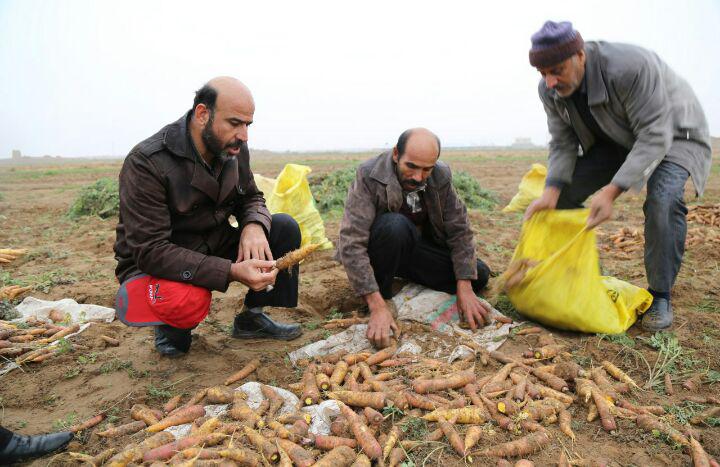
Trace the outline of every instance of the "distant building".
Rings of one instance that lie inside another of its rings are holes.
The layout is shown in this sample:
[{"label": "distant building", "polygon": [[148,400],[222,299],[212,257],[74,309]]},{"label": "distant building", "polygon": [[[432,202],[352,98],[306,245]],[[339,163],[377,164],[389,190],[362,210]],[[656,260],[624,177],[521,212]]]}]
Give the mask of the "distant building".
[{"label": "distant building", "polygon": [[14,149],[12,152],[11,158],[14,160],[18,160],[22,158],[22,155],[20,150]]},{"label": "distant building", "polygon": [[536,149],[540,146],[535,145],[530,138],[522,137],[517,137],[510,147],[514,149]]}]

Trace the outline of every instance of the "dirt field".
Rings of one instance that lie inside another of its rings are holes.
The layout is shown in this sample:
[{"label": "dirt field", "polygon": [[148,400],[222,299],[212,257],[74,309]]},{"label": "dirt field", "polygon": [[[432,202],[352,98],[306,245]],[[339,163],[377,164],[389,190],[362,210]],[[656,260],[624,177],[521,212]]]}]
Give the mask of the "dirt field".
[{"label": "dirt field", "polygon": [[[151,329],[130,329],[119,323],[95,325],[74,341],[74,350],[42,364],[22,368],[0,379],[0,425],[28,434],[56,430],[107,409],[114,423],[129,422],[129,407],[140,401],[157,407],[176,394],[190,395],[200,388],[218,384],[254,356],[264,363],[256,375],[261,382],[283,386],[299,380],[285,353],[323,337],[326,332],[319,326],[328,315],[359,310],[361,302],[353,295],[342,268],[331,260],[331,253],[326,250],[301,266],[299,309],[293,311],[269,310],[274,318],[299,321],[305,326],[304,336],[292,342],[240,341],[232,339],[228,332],[234,313],[240,308],[245,288],[233,284],[226,294],[214,293],[211,314],[199,327],[189,356],[178,359],[160,358],[153,350]],[[31,295],[47,299],[73,298],[79,302],[113,306],[116,287],[113,252],[115,219],[90,218],[72,220],[64,216],[80,188],[101,177],[117,176],[121,161],[45,166],[0,165],[0,246],[29,248],[29,254],[12,264],[0,266],[0,286],[17,283],[37,286]],[[720,371],[720,246],[703,243],[689,248],[672,297],[676,318],[674,329],[689,365],[698,372]],[[574,412],[576,442],[554,435],[551,447],[531,457],[539,465],[554,465],[562,448],[576,460],[606,459],[621,465],[690,465],[690,457],[664,441],[638,429],[633,422],[621,421],[614,435],[603,431],[598,422],[586,423],[584,412]],[[468,171],[505,204],[514,194],[520,178],[533,162],[544,162],[544,152],[495,151],[475,152],[449,151],[443,157],[454,168]],[[646,337],[636,325],[622,339],[556,332],[584,367],[605,359],[618,363],[640,382],[647,380],[648,370],[636,354],[641,352],[652,366],[658,355],[639,338]],[[479,256],[487,261],[494,271],[501,272],[509,261],[520,229],[521,215],[500,213],[496,212],[471,212]],[[274,177],[287,161],[311,165],[314,175],[355,164],[371,154],[265,155],[252,160],[254,172]],[[601,250],[603,272],[645,287],[642,249],[626,256]],[[601,227],[601,244],[610,244],[606,237],[625,226],[642,230],[642,195],[623,195],[613,221]],[[682,379],[678,378],[676,395],[668,397],[650,389],[633,395],[639,405],[664,405],[676,411],[689,393],[679,389]],[[449,447],[415,457],[415,464],[462,463]],[[697,427],[704,447],[712,455],[720,459],[720,428]],[[720,165],[716,155],[711,178],[702,203],[720,203]],[[73,450],[95,454],[108,446],[106,442],[87,434],[74,441]],[[511,353],[526,349],[534,341],[519,335],[510,339],[501,350]],[[696,395],[720,395],[720,380],[710,384],[702,384]],[[325,225],[330,240],[337,240],[338,218],[329,218]],[[122,341],[119,347],[106,347],[99,335],[110,335]],[[695,202],[690,183],[687,201]],[[46,465],[49,459],[41,459],[33,465]],[[711,229],[691,223],[690,228]]]}]

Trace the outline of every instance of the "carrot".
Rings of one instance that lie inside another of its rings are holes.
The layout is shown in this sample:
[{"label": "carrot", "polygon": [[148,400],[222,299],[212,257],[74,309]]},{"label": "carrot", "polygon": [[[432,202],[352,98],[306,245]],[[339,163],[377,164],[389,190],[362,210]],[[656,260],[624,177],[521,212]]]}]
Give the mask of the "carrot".
[{"label": "carrot", "polygon": [[148,426],[145,430],[152,433],[160,431],[172,426],[175,426],[191,422],[200,417],[205,415],[205,410],[203,406],[199,405],[193,405],[177,411],[172,415],[166,417],[153,425]]},{"label": "carrot", "polygon": [[358,361],[357,366],[364,381],[365,382],[373,381],[374,377],[372,370],[371,370],[369,365],[364,361],[363,362],[359,362]]},{"label": "carrot", "polygon": [[345,355],[342,359],[349,365],[353,365],[361,361],[363,361],[367,359],[371,354],[366,352],[364,353],[353,354]]},{"label": "carrot", "polygon": [[512,392],[512,396],[514,400],[519,401],[524,400],[526,396],[527,380],[526,378],[522,378],[519,383],[518,382]]},{"label": "carrot", "polygon": [[141,430],[147,426],[146,422],[139,420],[115,427],[110,428],[104,431],[94,433],[101,437],[111,438],[115,438],[135,433]]},{"label": "carrot", "polygon": [[175,438],[170,432],[159,432],[136,445],[131,445],[127,447],[122,451],[114,455],[107,463],[112,467],[124,467],[131,463],[137,463],[141,461],[145,452],[166,444],[172,442]]},{"label": "carrot", "polygon": [[346,350],[339,350],[339,351],[320,357],[319,361],[335,365],[337,363],[348,353]]},{"label": "carrot", "polygon": [[614,378],[619,381],[626,383],[635,388],[639,389],[639,387],[633,379],[628,375],[612,363],[606,360],[601,362],[602,367]]},{"label": "carrot", "polygon": [[505,443],[491,447],[480,452],[479,455],[490,457],[514,457],[532,454],[541,450],[550,442],[550,437],[546,431],[538,431],[525,436],[517,440]]},{"label": "carrot", "polygon": [[280,257],[275,263],[275,269],[282,270],[288,269],[294,265],[299,263],[307,257],[318,248],[322,245],[318,244],[312,244],[312,243],[297,249],[293,250]]},{"label": "carrot", "polygon": [[558,461],[557,466],[560,467],[571,467],[571,465],[567,458],[567,457],[564,451],[561,451]]},{"label": "carrot", "polygon": [[599,414],[603,428],[608,432],[616,430],[617,426],[615,420],[610,411],[610,404],[601,392],[597,389],[593,388],[591,393]]},{"label": "carrot", "polygon": [[[203,435],[210,434],[216,431],[223,423],[216,417],[208,417],[199,427],[196,433],[199,435]],[[195,419],[197,420],[193,423],[197,423],[199,419]]]},{"label": "carrot", "polygon": [[255,410],[256,414],[260,417],[263,418],[266,412],[269,408],[270,404],[269,400],[265,399],[263,399]]},{"label": "carrot", "polygon": [[476,377],[473,371],[463,371],[441,378],[418,380],[413,381],[412,385],[415,392],[422,394],[447,389],[459,388],[475,381]]},{"label": "carrot", "polygon": [[339,402],[341,412],[350,424],[351,429],[358,443],[365,453],[372,459],[379,459],[382,455],[382,450],[378,442],[370,432],[367,426],[362,423],[360,419],[348,406],[341,402]]},{"label": "carrot", "polygon": [[376,425],[380,424],[385,420],[382,414],[370,407],[366,406],[363,410],[363,413],[368,421],[368,423],[372,425]]},{"label": "carrot", "polygon": [[87,420],[82,423],[75,425],[67,429],[67,431],[75,433],[91,428],[97,425],[102,422],[105,418],[105,414],[101,413]]},{"label": "carrot", "polygon": [[278,453],[280,458],[278,463],[278,467],[293,467],[293,463],[292,461],[285,450],[278,444],[276,439],[276,446],[278,449]]},{"label": "carrot", "polygon": [[181,400],[181,395],[177,395],[168,400],[168,402],[163,406],[163,411],[167,414],[173,411],[178,405]]},{"label": "carrot", "polygon": [[391,345],[391,346],[381,350],[375,353],[368,357],[365,363],[368,365],[375,365],[380,363],[392,357],[397,349],[397,345]]},{"label": "carrot", "polygon": [[342,383],[348,371],[349,367],[347,363],[343,360],[339,360],[336,365],[330,378],[330,383],[332,388],[334,388]]},{"label": "carrot", "polygon": [[448,441],[455,451],[461,456],[465,456],[464,444],[462,440],[452,424],[450,424],[442,415],[437,418],[437,421],[440,427]]},{"label": "carrot", "polygon": [[252,360],[244,367],[239,371],[227,378],[224,383],[227,386],[247,377],[259,367],[261,363],[258,358]]},{"label": "carrot", "polygon": [[181,451],[182,456],[186,459],[200,459],[204,460],[211,459],[219,459],[223,457],[220,454],[220,449],[210,449],[200,446],[202,447],[193,447],[185,449]]},{"label": "carrot", "polygon": [[266,416],[269,419],[273,418],[277,412],[279,410],[284,406],[285,401],[272,387],[262,384],[261,387],[261,391],[263,395],[269,402],[269,407]]},{"label": "carrot", "polygon": [[425,397],[410,391],[407,391],[403,393],[409,405],[412,407],[418,408],[431,411],[437,409],[439,406],[439,404]]},{"label": "carrot", "polygon": [[320,400],[320,394],[315,377],[316,369],[315,364],[311,364],[305,369],[302,380],[303,384],[303,390],[301,398],[302,402],[307,406],[317,404]]},{"label": "carrot", "polygon": [[31,334],[25,334],[21,335],[18,335],[9,337],[9,341],[13,343],[24,343],[32,341],[35,339],[35,336]]},{"label": "carrot", "polygon": [[439,428],[437,428],[437,429],[433,431],[428,433],[425,437],[425,441],[440,441],[444,436],[444,435],[443,431]]},{"label": "carrot", "polygon": [[348,467],[353,463],[356,457],[355,451],[348,446],[340,445],[333,449],[323,457],[316,462],[315,467]]},{"label": "carrot", "polygon": [[471,449],[478,442],[482,435],[482,428],[478,426],[471,426],[466,432],[464,441],[463,445],[465,454]]},{"label": "carrot", "polygon": [[709,467],[710,463],[708,455],[705,451],[701,445],[695,438],[691,436],[689,441],[690,445],[690,452],[692,459],[694,467]]},{"label": "carrot", "polygon": [[588,409],[586,417],[586,421],[588,422],[592,422],[598,418],[599,414],[597,406],[593,403],[593,404],[588,405]]},{"label": "carrot", "polygon": [[321,391],[327,391],[329,390],[331,385],[330,382],[329,378],[326,374],[322,372],[318,372],[315,376],[316,380],[316,384]]},{"label": "carrot", "polygon": [[570,437],[572,441],[575,441],[575,435],[572,430],[571,423],[571,414],[566,410],[562,410],[559,414],[559,425],[561,432]]},{"label": "carrot", "polygon": [[384,368],[388,367],[403,366],[412,363],[416,362],[417,360],[416,358],[406,357],[399,357],[401,358],[396,358],[385,360],[377,365]]},{"label": "carrot", "polygon": [[637,415],[636,422],[639,427],[647,431],[651,431],[655,430],[666,435],[676,443],[685,446],[689,446],[689,442],[687,438],[678,431],[664,422],[649,414]]},{"label": "carrot", "polygon": [[39,340],[38,343],[46,344],[49,343],[54,342],[62,338],[74,333],[78,332],[80,328],[80,324],[75,324],[68,327],[48,338]]},{"label": "carrot", "polygon": [[479,395],[489,413],[491,417],[501,428],[506,429],[511,429],[512,421],[511,419],[498,412],[496,405],[489,399],[484,395]]},{"label": "carrot", "polygon": [[142,404],[136,404],[131,407],[131,417],[135,420],[141,420],[145,422],[148,426],[158,423],[159,419],[155,413],[148,407]]},{"label": "carrot", "polygon": [[100,335],[101,339],[109,345],[109,346],[116,347],[120,345],[120,341],[114,338],[104,335]]},{"label": "carrot", "polygon": [[566,381],[558,377],[551,373],[537,370],[533,370],[533,375],[547,384],[554,390],[563,392],[568,390],[568,386]]},{"label": "carrot", "polygon": [[276,439],[276,442],[280,448],[286,452],[294,464],[298,467],[311,467],[315,462],[314,456],[309,452],[298,445],[288,440],[280,439]]},{"label": "carrot", "polygon": [[371,467],[371,462],[369,458],[363,453],[359,453],[361,454],[358,454],[354,462],[351,466],[352,467]]},{"label": "carrot", "polygon": [[244,429],[245,434],[256,449],[268,460],[274,463],[279,460],[279,454],[276,445],[272,443],[258,432],[250,427],[245,426]]},{"label": "carrot", "polygon": [[337,416],[332,422],[330,428],[331,433],[336,436],[341,436],[347,433],[349,428],[349,424],[345,418],[341,416]]},{"label": "carrot", "polygon": [[267,423],[267,427],[275,432],[276,436],[283,439],[290,439],[292,442],[296,439],[295,435],[288,430],[284,425],[274,420]]},{"label": "carrot", "polygon": [[516,366],[516,362],[511,362],[506,364],[494,375],[490,379],[487,384],[488,386],[497,385],[504,382],[508,377],[512,369]]},{"label": "carrot", "polygon": [[669,373],[664,374],[664,378],[665,394],[668,395],[673,395],[674,391],[672,383],[672,379]]},{"label": "carrot", "polygon": [[456,422],[462,424],[481,424],[486,422],[489,418],[488,412],[483,407],[471,406],[470,406],[459,409],[438,409],[423,416],[422,418],[429,421],[439,421],[440,417],[447,419],[456,418]]},{"label": "carrot", "polygon": [[249,407],[240,394],[243,392],[240,391],[236,391],[232,406],[228,414],[234,419],[240,421],[250,421],[255,426],[262,428],[265,424],[261,417]]},{"label": "carrot", "polygon": [[115,454],[116,450],[115,448],[109,448],[99,453],[92,458],[92,464],[96,466],[100,466],[104,464],[111,457]]},{"label": "carrot", "polygon": [[346,391],[332,391],[327,393],[327,398],[338,400],[348,405],[362,407],[371,407],[377,409],[382,409],[385,405],[385,401],[386,397],[384,393],[380,392],[368,392]]},{"label": "carrot", "polygon": [[682,387],[687,390],[692,392],[697,391],[698,387],[698,379],[696,375],[686,380],[682,383]]},{"label": "carrot", "polygon": [[206,398],[209,403],[214,404],[227,404],[233,401],[234,395],[234,391],[229,388],[225,386],[214,386],[207,389]]},{"label": "carrot", "polygon": [[534,462],[531,461],[526,459],[520,459],[515,463],[514,467],[533,467],[535,466]]},{"label": "carrot", "polygon": [[276,421],[283,424],[291,424],[298,420],[302,420],[306,422],[306,423],[310,423],[312,417],[308,413],[300,412],[295,413],[283,414],[276,417]]},{"label": "carrot", "polygon": [[308,433],[309,429],[308,423],[303,420],[296,420],[293,424],[289,431],[294,434],[296,438],[299,437],[306,437]]},{"label": "carrot", "polygon": [[701,425],[706,424],[709,418],[715,418],[720,417],[720,407],[712,407],[703,412],[690,418],[690,423],[694,425]]},{"label": "carrot", "polygon": [[539,384],[536,384],[535,386],[541,396],[548,398],[553,398],[558,400],[568,405],[572,404],[574,402],[574,398],[569,395],[555,390]]},{"label": "carrot", "polygon": [[143,454],[143,461],[146,462],[165,460],[169,459],[179,452],[198,445],[211,446],[217,445],[223,442],[228,436],[221,433],[212,433],[204,435],[192,435],[152,449]]},{"label": "carrot", "polygon": [[346,328],[356,324],[363,324],[368,322],[370,318],[356,317],[352,317],[350,318],[346,318],[329,320],[323,325],[323,329],[328,329]]},{"label": "carrot", "polygon": [[522,335],[539,334],[543,332],[544,331],[542,328],[538,327],[525,327],[514,332],[514,335]]},{"label": "carrot", "polygon": [[248,449],[238,448],[230,448],[219,451],[219,454],[224,458],[231,459],[238,462],[242,465],[262,465],[262,459],[254,452]]},{"label": "carrot", "polygon": [[357,445],[356,440],[348,438],[334,436],[316,435],[314,437],[314,443],[315,447],[319,449],[328,451],[333,449],[338,446],[344,445],[354,449]]},{"label": "carrot", "polygon": [[556,357],[565,347],[564,345],[556,344],[551,344],[549,345],[545,345],[536,349],[532,352],[530,356],[536,359],[550,359]]}]

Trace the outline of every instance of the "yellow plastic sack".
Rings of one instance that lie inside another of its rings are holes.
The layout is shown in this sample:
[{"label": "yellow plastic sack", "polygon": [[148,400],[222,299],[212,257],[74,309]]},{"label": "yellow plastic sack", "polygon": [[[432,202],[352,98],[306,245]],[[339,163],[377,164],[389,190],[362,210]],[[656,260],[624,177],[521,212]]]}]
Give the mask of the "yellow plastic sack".
[{"label": "yellow plastic sack", "polygon": [[523,279],[506,294],[518,311],[535,321],[560,329],[596,333],[616,334],[624,332],[635,323],[638,315],[646,311],[652,303],[652,295],[646,290],[615,278],[600,275],[599,260],[594,230],[585,230],[588,209],[572,210],[551,210],[538,212],[523,225],[520,241],[514,253],[513,261],[527,258],[540,263],[528,270]]},{"label": "yellow plastic sack", "polygon": [[320,249],[327,249],[332,248],[332,244],[326,236],[323,221],[315,205],[307,178],[312,169],[307,166],[287,163],[276,179],[268,178],[258,174],[254,174],[254,179],[259,189],[264,193],[267,207],[272,214],[285,213],[290,215],[298,222],[302,236],[302,246],[312,243],[321,245]]},{"label": "yellow plastic sack", "polygon": [[506,207],[502,209],[502,212],[523,212],[529,205],[532,201],[540,197],[544,189],[547,170],[545,166],[541,164],[532,164],[531,168],[522,178],[518,188],[518,192],[514,196]]}]

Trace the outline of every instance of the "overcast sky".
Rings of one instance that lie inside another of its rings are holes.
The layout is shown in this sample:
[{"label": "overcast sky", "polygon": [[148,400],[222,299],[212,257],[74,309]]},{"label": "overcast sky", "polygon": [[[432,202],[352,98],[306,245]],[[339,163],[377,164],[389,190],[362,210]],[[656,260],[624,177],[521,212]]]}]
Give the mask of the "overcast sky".
[{"label": "overcast sky", "polygon": [[720,0],[503,1],[286,1],[104,1],[0,0],[0,157],[8,157],[15,147],[28,155],[124,155],[135,144],[181,116],[191,105],[194,91],[214,75],[233,75],[250,86],[256,101],[255,121],[250,132],[250,147],[277,150],[317,150],[374,148],[392,145],[403,129],[423,125],[438,133],[445,146],[509,144],[517,137],[531,137],[536,144],[548,141],[545,119],[535,88],[540,75],[528,64],[529,37],[547,19],[572,21],[585,38],[630,42],[653,49],[691,84],[704,107],[712,135],[720,135]]}]

